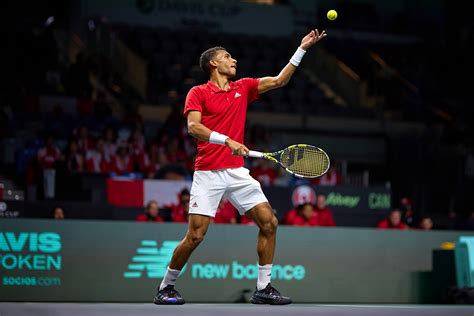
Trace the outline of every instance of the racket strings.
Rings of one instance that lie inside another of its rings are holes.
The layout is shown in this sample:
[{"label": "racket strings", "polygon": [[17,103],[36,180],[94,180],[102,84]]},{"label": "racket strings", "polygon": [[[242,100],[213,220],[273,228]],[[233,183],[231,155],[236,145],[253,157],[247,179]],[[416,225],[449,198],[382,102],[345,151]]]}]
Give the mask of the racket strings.
[{"label": "racket strings", "polygon": [[290,148],[282,153],[280,160],[283,166],[292,172],[298,175],[305,177],[316,177],[320,176],[326,172],[329,166],[329,159],[326,153],[318,148],[309,146],[299,147]]}]

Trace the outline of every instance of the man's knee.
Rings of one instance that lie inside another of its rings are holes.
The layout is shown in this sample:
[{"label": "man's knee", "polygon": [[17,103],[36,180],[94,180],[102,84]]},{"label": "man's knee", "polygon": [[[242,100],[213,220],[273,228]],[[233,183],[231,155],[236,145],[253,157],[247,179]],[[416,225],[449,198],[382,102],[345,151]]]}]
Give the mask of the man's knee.
[{"label": "man's knee", "polygon": [[268,235],[272,235],[276,233],[278,222],[277,218],[273,215],[269,220],[262,222],[260,229],[263,234]]},{"label": "man's knee", "polygon": [[187,233],[186,238],[188,242],[191,246],[192,248],[196,248],[203,240],[205,235],[205,232],[201,231],[193,231]]}]

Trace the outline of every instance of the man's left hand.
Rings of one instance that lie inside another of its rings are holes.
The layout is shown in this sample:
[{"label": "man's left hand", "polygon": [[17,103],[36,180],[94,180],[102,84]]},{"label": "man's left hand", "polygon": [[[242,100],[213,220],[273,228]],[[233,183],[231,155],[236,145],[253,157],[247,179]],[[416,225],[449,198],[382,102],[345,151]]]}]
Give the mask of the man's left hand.
[{"label": "man's left hand", "polygon": [[319,31],[316,29],[310,32],[302,39],[300,47],[305,50],[306,50],[316,43],[317,42],[324,38],[326,36],[327,36],[326,32],[323,30],[320,34]]}]

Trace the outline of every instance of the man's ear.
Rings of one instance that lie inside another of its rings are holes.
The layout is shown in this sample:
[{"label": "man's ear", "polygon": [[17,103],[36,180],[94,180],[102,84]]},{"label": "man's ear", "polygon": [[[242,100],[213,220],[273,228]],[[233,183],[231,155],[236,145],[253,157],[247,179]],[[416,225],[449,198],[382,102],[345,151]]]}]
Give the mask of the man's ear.
[{"label": "man's ear", "polygon": [[215,67],[217,67],[218,63],[214,60],[210,60],[209,63],[211,65]]}]

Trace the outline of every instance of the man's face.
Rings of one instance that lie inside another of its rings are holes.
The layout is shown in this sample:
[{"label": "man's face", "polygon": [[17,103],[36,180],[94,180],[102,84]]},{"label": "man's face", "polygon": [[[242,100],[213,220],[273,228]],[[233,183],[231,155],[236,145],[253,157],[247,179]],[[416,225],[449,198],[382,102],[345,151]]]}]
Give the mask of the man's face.
[{"label": "man's face", "polygon": [[189,210],[189,206],[190,196],[188,195],[182,195],[180,201],[181,199],[181,203],[183,207],[186,212],[186,214]]},{"label": "man's face", "polygon": [[310,204],[306,204],[303,208],[301,212],[301,215],[307,220],[308,220],[312,217],[313,211],[313,206]]},{"label": "man's face", "polygon": [[392,211],[390,214],[389,219],[392,225],[395,226],[399,225],[401,221],[401,215],[400,211]]},{"label": "man's face", "polygon": [[421,229],[426,230],[431,230],[433,226],[433,223],[431,219],[429,218],[424,218],[421,222],[420,227],[421,225]]},{"label": "man's face", "polygon": [[148,214],[153,217],[154,217],[158,216],[159,210],[158,205],[156,203],[152,203],[149,205]]},{"label": "man's face", "polygon": [[55,208],[54,213],[54,218],[57,219],[64,219],[64,213],[62,209],[63,208]]},{"label": "man's face", "polygon": [[226,76],[230,78],[234,77],[236,74],[237,64],[237,60],[232,58],[230,54],[227,51],[223,50],[218,50],[215,55],[211,62],[212,65],[216,66],[219,73]]},{"label": "man's face", "polygon": [[326,206],[326,200],[325,196],[321,195],[320,194],[317,198],[316,203],[318,209],[324,209]]}]

